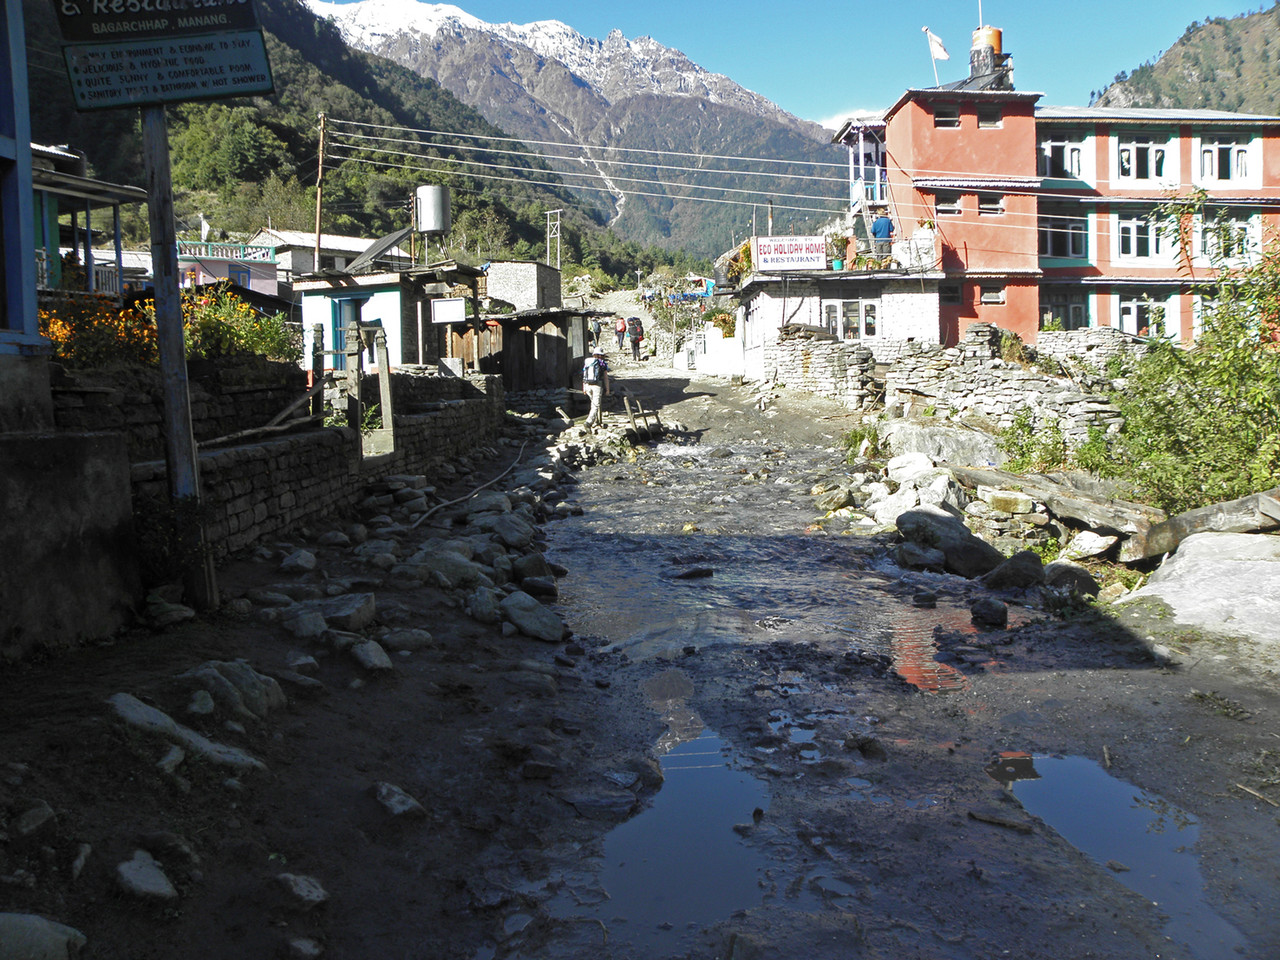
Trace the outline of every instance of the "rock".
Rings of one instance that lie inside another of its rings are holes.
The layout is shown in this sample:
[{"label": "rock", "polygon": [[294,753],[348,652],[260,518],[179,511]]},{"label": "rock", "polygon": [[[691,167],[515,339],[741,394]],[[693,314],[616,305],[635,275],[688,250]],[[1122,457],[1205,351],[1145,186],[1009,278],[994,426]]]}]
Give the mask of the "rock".
[{"label": "rock", "polygon": [[240,718],[258,720],[265,719],[270,709],[282,707],[287,703],[278,683],[273,679],[258,673],[245,661],[210,661],[181,676],[200,684],[202,691],[225,710]]},{"label": "rock", "polygon": [[157,763],[157,767],[164,773],[172,776],[175,772],[177,768],[183,761],[186,755],[184,750],[180,747],[176,745],[171,745],[163,758]]},{"label": "rock", "polygon": [[532,543],[536,531],[532,524],[513,514],[505,514],[500,516],[489,525],[489,529],[507,546],[516,549],[523,549]]},{"label": "rock", "polygon": [[397,628],[389,631],[379,640],[383,647],[393,651],[417,651],[429,645],[433,642],[432,634],[428,631],[416,628]]},{"label": "rock", "polygon": [[985,585],[992,590],[1023,589],[1044,584],[1045,580],[1044,564],[1038,554],[1030,550],[1024,550],[1017,553],[980,578]]},{"label": "rock", "polygon": [[707,567],[691,567],[672,575],[675,580],[688,580],[708,578],[713,577],[715,572],[713,568]]},{"label": "rock", "polygon": [[289,960],[318,960],[324,953],[322,945],[314,939],[303,937],[297,937],[289,940],[287,946]]},{"label": "rock", "polygon": [[944,570],[946,557],[941,550],[907,541],[894,546],[893,554],[895,563],[904,569],[925,570],[940,572]]},{"label": "rock", "polygon": [[282,561],[279,568],[281,572],[290,573],[301,573],[313,571],[317,566],[317,559],[310,551],[300,549],[286,556]]},{"label": "rock", "polygon": [[1001,629],[1007,626],[1008,620],[1008,608],[1003,602],[990,597],[983,597],[973,602],[970,608],[972,620],[976,625]]},{"label": "rock", "polygon": [[227,600],[223,605],[223,611],[232,616],[239,617],[246,617],[251,614],[253,607],[252,602],[246,597],[240,597]]},{"label": "rock", "polygon": [[1069,561],[1101,556],[1117,543],[1119,538],[1115,536],[1104,536],[1088,530],[1077,533],[1062,551],[1059,559]]},{"label": "rock", "polygon": [[115,870],[118,883],[125,892],[144,899],[159,901],[170,901],[178,899],[178,893],[160,866],[146,850],[136,850],[131,860],[120,863]]},{"label": "rock", "polygon": [[900,487],[898,491],[872,504],[868,504],[867,511],[877,524],[895,524],[900,516],[918,506],[920,501],[918,491],[908,484]]},{"label": "rock", "polygon": [[558,597],[558,586],[554,578],[529,577],[521,582],[521,588],[527,593],[533,596],[554,599]]},{"label": "rock", "polygon": [[277,882],[281,884],[289,896],[292,904],[295,908],[304,911],[310,911],[324,904],[328,899],[328,894],[318,880],[309,876],[283,873],[276,876]]},{"label": "rock", "polygon": [[1169,606],[1178,625],[1194,627],[1215,633],[1249,638],[1274,650],[1277,642],[1276,624],[1280,622],[1280,537],[1262,534],[1224,533],[1199,533],[1186,538],[1149,578],[1148,583],[1125,598],[1125,603],[1146,597],[1162,600]]},{"label": "rock", "polygon": [[143,731],[155,734],[175,743],[213,763],[241,770],[266,770],[266,765],[242,750],[212,741],[177,723],[165,713],[144,703],[127,693],[118,693],[107,699],[108,705],[117,716],[127,724]]},{"label": "rock", "polygon": [[543,554],[539,551],[519,556],[512,563],[512,575],[518,583],[529,577],[554,579],[555,573]]},{"label": "rock", "polygon": [[246,591],[246,598],[256,605],[267,607],[289,607],[295,602],[291,597],[278,590],[254,588]]},{"label": "rock", "polygon": [[472,618],[482,623],[498,623],[501,618],[497,591],[489,587],[480,586],[467,599],[467,604]]},{"label": "rock", "polygon": [[144,612],[145,619],[152,628],[161,629],[182,622],[194,619],[197,613],[191,608],[180,604],[160,602],[161,603],[148,603]]},{"label": "rock", "polygon": [[56,818],[55,812],[47,802],[41,800],[18,816],[13,825],[15,832],[20,836],[25,837],[33,835],[52,823]]},{"label": "rock", "polygon": [[346,533],[336,530],[333,530],[324,532],[318,539],[319,544],[323,546],[334,547],[347,547],[351,545],[351,539]]},{"label": "rock", "polygon": [[988,573],[1004,562],[1005,558],[998,550],[973,534],[954,511],[938,505],[922,505],[899,515],[896,526],[906,540],[939,550],[944,554],[946,571],[971,578]]},{"label": "rock", "polygon": [[525,635],[551,643],[558,643],[564,636],[564,625],[560,617],[526,592],[517,590],[502,600],[499,605],[505,618]]},{"label": "rock", "polygon": [[997,439],[989,433],[957,425],[933,423],[925,424],[915,420],[899,419],[880,424],[877,431],[893,453],[898,455],[915,452],[925,454],[936,463],[945,463],[958,466],[985,466],[1002,462],[1003,456],[999,449]]},{"label": "rock", "polygon": [[845,508],[854,504],[854,492],[847,487],[840,486],[817,497],[815,501],[815,507],[824,513],[828,513]]},{"label": "rock", "polygon": [[1059,559],[1044,567],[1045,585],[1060,590],[1067,590],[1072,593],[1083,596],[1099,596],[1100,587],[1093,575],[1084,567],[1068,560]]},{"label": "rock", "polygon": [[1009,514],[1021,514],[1035,512],[1035,501],[1028,495],[1020,491],[995,489],[980,485],[977,489],[977,495],[980,500],[991,506],[994,510]]},{"label": "rock", "polygon": [[925,454],[916,452],[900,454],[889,460],[886,466],[886,474],[891,481],[902,484],[923,473],[933,470],[935,466],[934,461]]},{"label": "rock", "polygon": [[404,570],[406,575],[414,577],[428,583],[432,575],[442,576],[453,586],[468,588],[481,584],[490,585],[482,567],[456,551],[425,547],[416,553],[407,561],[394,568],[393,573]]},{"label": "rock", "polygon": [[13,913],[0,913],[0,960],[74,960],[87,942],[87,938],[78,930],[36,915]]},{"label": "rock", "polygon": [[375,594],[370,593],[355,593],[335,597],[319,602],[317,608],[331,627],[353,632],[362,630],[376,618],[377,610]]},{"label": "rock", "polygon": [[511,499],[508,495],[499,491],[487,490],[478,493],[468,502],[467,507],[473,513],[491,512],[500,513],[508,513],[512,511],[513,507]]},{"label": "rock", "polygon": [[390,815],[397,818],[414,819],[426,819],[427,811],[416,799],[400,788],[390,783],[380,781],[375,783],[372,789],[375,798]]},{"label": "rock", "polygon": [[292,635],[302,639],[318,637],[326,632],[328,625],[324,618],[316,609],[300,608],[288,612],[280,621],[281,626]]},{"label": "rock", "polygon": [[349,649],[349,653],[361,667],[370,672],[384,672],[393,670],[393,664],[382,646],[375,641],[367,640],[354,644]]},{"label": "rock", "polygon": [[630,790],[601,787],[560,792],[559,796],[575,808],[579,814],[590,820],[612,822],[620,822],[628,818],[637,804],[637,798]]},{"label": "rock", "polygon": [[1097,596],[1097,601],[1105,603],[1113,603],[1129,595],[1130,591],[1123,583],[1116,581],[1100,589]]}]

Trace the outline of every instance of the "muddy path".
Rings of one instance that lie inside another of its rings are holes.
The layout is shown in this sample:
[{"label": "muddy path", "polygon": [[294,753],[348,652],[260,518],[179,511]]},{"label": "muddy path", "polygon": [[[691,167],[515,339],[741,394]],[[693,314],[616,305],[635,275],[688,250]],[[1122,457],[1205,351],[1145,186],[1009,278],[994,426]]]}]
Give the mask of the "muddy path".
[{"label": "muddy path", "polygon": [[647,715],[666,781],[643,813],[601,840],[551,864],[543,907],[551,918],[501,946],[496,956],[781,957],[1264,957],[1280,952],[1280,922],[1276,921],[1277,811],[1233,786],[1275,765],[1274,692],[1207,650],[1173,670],[1156,667],[1126,628],[1100,614],[1059,621],[1034,608],[1014,608],[1011,631],[980,632],[969,622],[968,603],[982,591],[964,579],[904,572],[888,563],[884,540],[827,536],[815,527],[809,488],[841,467],[834,442],[848,421],[811,399],[779,395],[760,407],[757,390],[677,381],[633,368],[634,388],[662,401],[664,417],[687,428],[677,442],[651,446],[633,462],[585,470],[574,497],[584,512],[553,527],[548,551],[572,571],[560,589],[568,622],[603,657],[616,658],[610,693],[621,711]]}]

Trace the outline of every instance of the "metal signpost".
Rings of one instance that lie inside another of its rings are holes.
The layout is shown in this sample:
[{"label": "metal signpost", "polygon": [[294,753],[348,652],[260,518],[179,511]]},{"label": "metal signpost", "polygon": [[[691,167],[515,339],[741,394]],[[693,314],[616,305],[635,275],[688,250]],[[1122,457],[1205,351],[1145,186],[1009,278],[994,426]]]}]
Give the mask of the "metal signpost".
[{"label": "metal signpost", "polygon": [[219,602],[212,561],[205,546],[197,455],[193,432],[185,355],[165,103],[272,93],[274,88],[263,39],[252,0],[52,0],[62,32],[64,57],[78,110],[141,106],[153,266],[155,314],[164,399],[166,463],[179,561],[184,565],[185,584],[191,603],[203,609],[215,609]]}]

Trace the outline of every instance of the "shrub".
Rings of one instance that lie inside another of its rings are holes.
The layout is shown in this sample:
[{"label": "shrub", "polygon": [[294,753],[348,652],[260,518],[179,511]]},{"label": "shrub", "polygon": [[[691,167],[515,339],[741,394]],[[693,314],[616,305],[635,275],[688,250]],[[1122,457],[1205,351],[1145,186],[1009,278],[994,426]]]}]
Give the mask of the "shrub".
[{"label": "shrub", "polygon": [[1028,359],[1024,344],[1018,335],[1009,331],[1001,331],[1001,340],[1000,344],[1001,358],[1007,362],[1021,364],[1026,363]]},{"label": "shrub", "polygon": [[1011,425],[1000,431],[997,439],[999,447],[1008,457],[1006,467],[1014,472],[1044,471],[1064,466],[1067,461],[1067,446],[1059,425],[1055,422],[1037,426],[1032,411],[1026,406],[1018,410]]},{"label": "shrub", "polygon": [[869,442],[868,458],[877,459],[882,455],[883,450],[878,432],[874,424],[869,424],[852,429],[844,435],[841,442],[845,452],[846,463],[852,463],[859,459],[859,452],[865,440]]}]

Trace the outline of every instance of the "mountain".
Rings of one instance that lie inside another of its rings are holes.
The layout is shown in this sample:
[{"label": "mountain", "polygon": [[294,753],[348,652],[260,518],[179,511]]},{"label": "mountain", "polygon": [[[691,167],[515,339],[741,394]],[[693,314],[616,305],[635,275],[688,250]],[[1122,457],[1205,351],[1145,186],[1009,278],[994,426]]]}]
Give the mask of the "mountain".
[{"label": "mountain", "polygon": [[[331,19],[352,46],[383,56],[439,83],[499,127],[538,147],[572,187],[612,199],[614,228],[624,237],[711,254],[727,248],[751,219],[751,206],[777,197],[776,228],[783,230],[837,209],[848,188],[840,170],[825,175],[820,168],[723,159],[745,157],[839,164],[846,157],[819,125],[799,119],[724,76],[706,71],[679,52],[646,37],[629,40],[616,30],[603,40],[586,37],[559,21],[489,24],[454,6],[405,0],[369,0],[348,4],[306,0],[315,14]],[[798,179],[797,173],[827,177],[827,182]]]},{"label": "mountain", "polygon": [[1267,10],[1231,18],[1214,18],[1191,24],[1180,39],[1159,57],[1116,77],[1115,81],[1093,99],[1094,105],[1121,107],[1208,108],[1269,115],[1280,115],[1280,3]]}]

